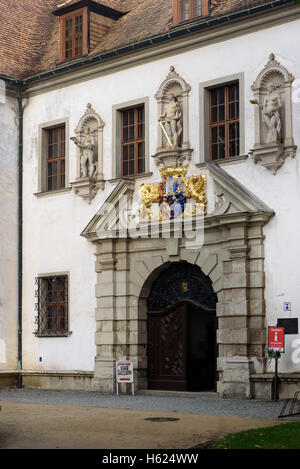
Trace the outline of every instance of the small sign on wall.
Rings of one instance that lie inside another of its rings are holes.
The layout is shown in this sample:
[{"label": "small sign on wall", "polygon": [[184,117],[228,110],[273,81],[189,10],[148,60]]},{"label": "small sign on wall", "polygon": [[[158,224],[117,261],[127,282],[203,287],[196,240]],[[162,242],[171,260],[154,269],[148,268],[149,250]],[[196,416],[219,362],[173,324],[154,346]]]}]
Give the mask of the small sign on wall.
[{"label": "small sign on wall", "polygon": [[117,360],[116,363],[116,380],[117,396],[118,394],[118,384],[121,383],[130,383],[132,387],[132,394],[134,394],[134,376],[133,361],[127,360]]},{"label": "small sign on wall", "polygon": [[291,334],[297,335],[298,333],[298,318],[278,318],[277,323],[277,327],[283,327],[285,332],[285,335],[293,335]]}]

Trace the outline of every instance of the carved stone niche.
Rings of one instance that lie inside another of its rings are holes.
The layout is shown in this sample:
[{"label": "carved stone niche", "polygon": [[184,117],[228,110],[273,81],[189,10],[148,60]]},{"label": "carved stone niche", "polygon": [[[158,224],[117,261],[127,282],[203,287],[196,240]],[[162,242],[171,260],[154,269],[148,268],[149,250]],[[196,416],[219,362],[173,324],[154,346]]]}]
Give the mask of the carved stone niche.
[{"label": "carved stone niche", "polygon": [[189,142],[189,93],[191,88],[180,75],[176,72],[174,67],[171,65],[169,73],[161,85],[155,96],[158,106],[158,142],[157,153],[152,157],[155,159],[156,165],[165,167],[183,165],[191,160],[192,151]]},{"label": "carved stone niche", "polygon": [[274,54],[270,54],[269,60],[251,87],[255,98],[250,101],[255,107],[255,142],[254,147],[251,153],[255,163],[259,163],[271,171],[275,174],[282,165],[288,156],[294,157],[296,152],[292,132],[292,85],[294,78],[292,74],[276,60]]},{"label": "carved stone niche", "polygon": [[85,112],[81,118],[75,130],[75,137],[71,137],[71,139],[77,147],[77,153],[76,180],[71,184],[76,194],[85,199],[90,203],[99,189],[103,190],[105,185],[103,173],[103,130],[105,123],[89,103]]}]

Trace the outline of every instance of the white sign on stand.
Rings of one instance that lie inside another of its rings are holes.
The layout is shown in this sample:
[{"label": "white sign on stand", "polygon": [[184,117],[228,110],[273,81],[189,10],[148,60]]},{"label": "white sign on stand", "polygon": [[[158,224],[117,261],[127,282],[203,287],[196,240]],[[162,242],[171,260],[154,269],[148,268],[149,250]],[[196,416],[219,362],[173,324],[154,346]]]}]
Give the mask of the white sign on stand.
[{"label": "white sign on stand", "polygon": [[116,391],[118,396],[118,384],[121,383],[130,383],[132,388],[132,395],[134,395],[134,380],[133,365],[133,361],[127,360],[117,360],[116,363]]}]

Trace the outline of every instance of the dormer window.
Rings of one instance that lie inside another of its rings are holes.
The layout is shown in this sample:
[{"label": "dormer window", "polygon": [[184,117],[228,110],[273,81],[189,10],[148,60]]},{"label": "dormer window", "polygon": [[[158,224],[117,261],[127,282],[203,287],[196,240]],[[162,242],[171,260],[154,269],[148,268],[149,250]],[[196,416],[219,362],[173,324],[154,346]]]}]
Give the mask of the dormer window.
[{"label": "dormer window", "polygon": [[208,14],[208,0],[174,0],[174,24],[186,22],[195,19],[207,16]]},{"label": "dormer window", "polygon": [[124,13],[106,5],[107,1],[102,4],[101,0],[64,0],[53,12],[54,15],[59,17],[60,25],[60,56],[59,61],[62,62],[80,58],[88,54],[97,47],[102,39],[109,30]]},{"label": "dormer window", "polygon": [[65,58],[75,57],[82,54],[82,47],[83,43],[82,39],[83,31],[83,18],[82,14],[66,19],[65,20],[65,40],[64,38],[65,44]]},{"label": "dormer window", "polygon": [[71,13],[63,15],[60,18],[61,43],[60,58],[61,61],[69,60],[75,58],[80,57],[88,53],[87,36],[87,18],[88,20],[87,8],[82,8],[82,9],[74,11]]}]

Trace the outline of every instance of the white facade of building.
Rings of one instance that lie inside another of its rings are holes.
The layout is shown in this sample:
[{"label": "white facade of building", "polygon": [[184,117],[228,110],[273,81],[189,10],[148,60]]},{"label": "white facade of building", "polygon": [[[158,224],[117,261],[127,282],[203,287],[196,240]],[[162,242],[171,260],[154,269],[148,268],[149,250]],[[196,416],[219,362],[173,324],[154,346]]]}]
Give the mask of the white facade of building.
[{"label": "white facade of building", "polygon": [[0,101],[0,122],[1,132],[0,157],[0,190],[1,194],[0,257],[0,368],[14,370],[17,366],[17,258],[18,244],[17,221],[18,215],[17,210],[18,188],[18,108],[16,99],[12,97],[10,92],[6,88],[4,83],[2,83]]},{"label": "white facade of building", "polygon": [[[116,172],[115,111],[135,102],[148,103],[148,171],[145,177],[135,179],[134,208],[138,209],[138,190],[141,184],[160,182],[159,170],[152,156],[157,153],[158,113],[155,95],[172,66],[191,88],[189,95],[189,142],[193,152],[188,174],[207,174],[207,216],[215,212],[215,188],[213,179],[205,164],[204,139],[208,138],[203,129],[203,90],[215,83],[223,84],[235,79],[239,79],[241,114],[241,156],[217,164],[274,212],[263,228],[264,261],[265,335],[268,326],[276,326],[278,318],[300,318],[299,260],[300,256],[298,206],[300,202],[300,169],[299,165],[300,129],[300,70],[299,41],[300,19],[275,17],[265,24],[249,22],[244,31],[222,34],[216,32],[217,37],[196,41],[192,45],[184,42],[176,50],[174,46],[136,57],[136,61],[129,57],[126,67],[117,63],[95,66],[84,77],[77,73],[30,85],[27,91],[28,102],[24,110],[23,269],[23,376],[43,372],[43,376],[93,373],[97,351],[95,343],[97,299],[100,295],[95,268],[96,245],[80,235],[119,183]],[[39,186],[41,159],[41,130],[59,122],[65,122],[68,153],[68,182],[75,182],[77,172],[76,145],[69,139],[75,135],[75,128],[86,110],[88,102],[105,123],[103,130],[103,170],[105,182],[104,191],[100,189],[90,203],[77,195],[71,185],[60,192],[42,193]],[[292,87],[292,117],[294,142],[297,147],[296,155],[287,157],[275,174],[259,163],[255,163],[251,154],[255,141],[254,105],[249,102],[253,97],[251,86],[268,62],[271,53],[275,54],[275,60],[295,77]],[[8,196],[4,201],[4,219],[8,221],[0,226],[2,231],[14,233],[1,248],[1,274],[9,284],[1,283],[0,319],[7,351],[0,358],[1,369],[14,369],[15,365],[17,335],[11,332],[16,326],[15,305],[4,300],[16,287],[16,257],[6,255],[16,249],[16,224],[12,222],[11,213],[16,211],[16,137],[15,114],[7,100],[5,119],[1,118],[3,130],[2,135],[11,151],[2,157],[1,164],[9,178],[0,178],[1,186]],[[39,337],[35,336],[35,277],[67,273],[69,280],[69,327],[71,335],[64,337]],[[299,335],[286,335],[286,349],[279,362],[281,373],[300,373]],[[254,365],[254,374],[265,374],[273,371],[273,365],[265,359],[264,364]],[[284,302],[291,302],[291,311],[283,311]],[[84,382],[70,386],[92,388]],[[47,386],[58,387],[57,381],[52,384],[47,381]],[[2,272],[9,272],[8,279]]]}]

